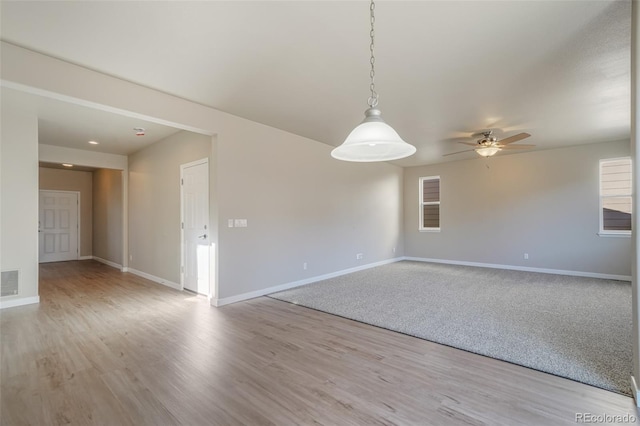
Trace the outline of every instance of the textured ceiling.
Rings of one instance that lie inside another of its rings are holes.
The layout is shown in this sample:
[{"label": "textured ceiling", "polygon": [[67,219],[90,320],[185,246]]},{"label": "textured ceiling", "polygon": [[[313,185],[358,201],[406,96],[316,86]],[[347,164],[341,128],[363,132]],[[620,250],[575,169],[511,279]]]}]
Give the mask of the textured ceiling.
[{"label": "textured ceiling", "polygon": [[[534,135],[526,141],[540,149],[629,138],[630,116],[630,1],[380,1],[376,9],[376,80],[384,119],[419,150],[415,156],[394,163],[406,166],[474,157],[474,153],[442,158],[443,154],[464,149],[453,140],[487,128],[497,128],[505,137],[523,130]],[[274,2],[268,1],[198,2],[2,2],[1,39],[40,52],[329,144],[338,146],[354,126],[362,120],[368,94],[368,3],[364,1]]]}]

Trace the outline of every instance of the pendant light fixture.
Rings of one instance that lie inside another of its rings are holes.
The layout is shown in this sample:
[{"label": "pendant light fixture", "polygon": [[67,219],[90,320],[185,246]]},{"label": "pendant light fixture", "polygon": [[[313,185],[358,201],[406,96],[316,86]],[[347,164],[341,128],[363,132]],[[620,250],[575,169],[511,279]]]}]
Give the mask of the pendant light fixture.
[{"label": "pendant light fixture", "polygon": [[365,112],[365,119],[352,131],[341,145],[332,150],[331,155],[336,159],[355,162],[370,162],[394,160],[410,156],[416,152],[416,148],[402,140],[396,131],[382,120],[380,111],[377,107],[378,103],[378,95],[375,89],[375,65],[374,46],[375,2],[371,0],[370,5],[370,66],[370,90],[371,94],[368,100],[368,108]]}]

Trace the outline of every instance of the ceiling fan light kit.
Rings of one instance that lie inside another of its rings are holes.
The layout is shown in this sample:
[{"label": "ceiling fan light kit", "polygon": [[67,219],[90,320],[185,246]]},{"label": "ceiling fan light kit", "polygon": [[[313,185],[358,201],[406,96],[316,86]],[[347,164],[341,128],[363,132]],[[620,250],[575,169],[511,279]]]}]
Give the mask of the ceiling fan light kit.
[{"label": "ceiling fan light kit", "polygon": [[521,140],[530,137],[531,135],[527,133],[520,133],[499,141],[496,137],[492,136],[493,130],[482,131],[483,137],[475,143],[463,142],[458,142],[460,143],[474,147],[475,148],[462,151],[446,154],[443,156],[453,155],[466,152],[474,151],[481,156],[486,157],[490,157],[504,150],[510,150],[527,149],[535,147],[535,145],[508,145]]},{"label": "ceiling fan light kit", "polygon": [[375,89],[374,25],[375,21],[375,4],[373,0],[370,4],[370,50],[371,54],[370,61],[371,66],[370,75],[370,89],[371,95],[368,100],[369,107],[365,112],[365,119],[352,131],[341,145],[332,150],[331,154],[333,158],[345,161],[362,162],[390,161],[407,157],[415,153],[416,148],[402,140],[396,131],[382,120],[380,111],[377,107],[378,103],[378,95]]},{"label": "ceiling fan light kit", "polygon": [[481,148],[475,149],[476,153],[484,157],[489,157],[494,155],[499,152],[502,148],[494,147],[485,147]]}]

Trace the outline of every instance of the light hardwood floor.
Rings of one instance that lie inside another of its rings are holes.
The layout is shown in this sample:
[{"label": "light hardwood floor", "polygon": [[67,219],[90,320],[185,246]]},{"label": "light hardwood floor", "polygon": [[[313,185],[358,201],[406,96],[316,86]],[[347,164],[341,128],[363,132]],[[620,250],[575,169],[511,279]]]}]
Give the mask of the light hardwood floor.
[{"label": "light hardwood floor", "polygon": [[210,307],[206,299],[176,291],[92,261],[47,264],[41,266],[40,304],[0,310],[1,368],[1,425],[287,425],[291,424],[360,425],[576,425],[576,413],[639,416],[631,398],[539,372],[264,297],[219,308]]}]

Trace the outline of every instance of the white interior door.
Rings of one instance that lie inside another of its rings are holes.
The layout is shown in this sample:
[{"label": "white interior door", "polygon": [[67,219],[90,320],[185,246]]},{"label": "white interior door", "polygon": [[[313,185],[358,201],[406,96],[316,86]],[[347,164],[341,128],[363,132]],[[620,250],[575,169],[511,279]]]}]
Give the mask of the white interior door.
[{"label": "white interior door", "polygon": [[54,191],[41,190],[39,198],[39,259],[40,263],[74,260],[78,259],[79,218],[78,214],[79,204],[79,196],[78,192]]},{"label": "white interior door", "polygon": [[183,235],[183,287],[188,290],[206,295],[210,295],[210,250],[209,209],[209,178],[208,163],[206,159],[181,166]]}]

